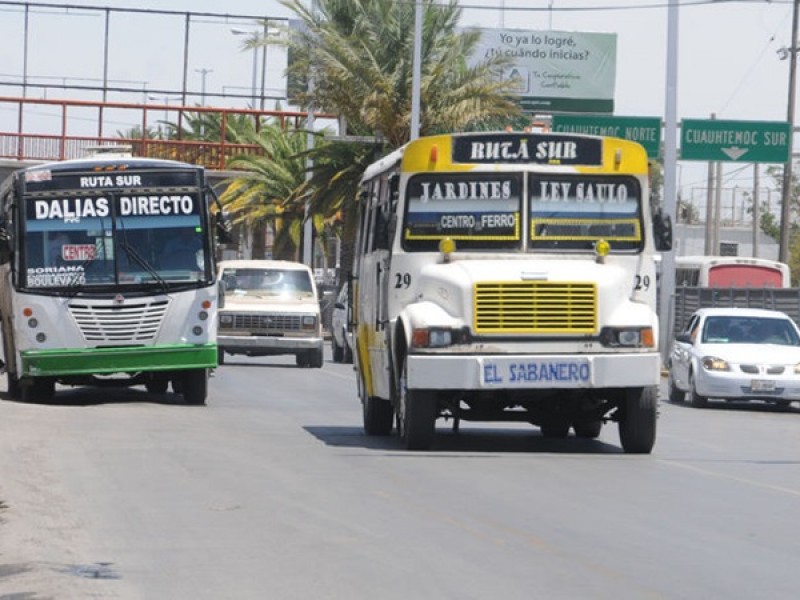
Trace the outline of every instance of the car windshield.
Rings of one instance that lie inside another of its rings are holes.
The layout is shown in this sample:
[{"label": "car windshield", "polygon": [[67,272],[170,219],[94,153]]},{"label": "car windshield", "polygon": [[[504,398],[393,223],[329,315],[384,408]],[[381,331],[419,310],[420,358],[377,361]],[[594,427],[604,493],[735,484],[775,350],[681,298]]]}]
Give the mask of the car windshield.
[{"label": "car windshield", "polygon": [[313,295],[313,290],[309,273],[303,270],[268,268],[254,268],[253,267],[224,269],[222,279],[225,284],[225,289],[235,295],[251,295],[255,296],[272,295]]},{"label": "car windshield", "polygon": [[749,344],[773,344],[789,346],[800,346],[800,338],[795,327],[789,320],[781,318],[755,317],[714,316],[706,318],[702,336],[703,343],[714,344],[744,343]]}]

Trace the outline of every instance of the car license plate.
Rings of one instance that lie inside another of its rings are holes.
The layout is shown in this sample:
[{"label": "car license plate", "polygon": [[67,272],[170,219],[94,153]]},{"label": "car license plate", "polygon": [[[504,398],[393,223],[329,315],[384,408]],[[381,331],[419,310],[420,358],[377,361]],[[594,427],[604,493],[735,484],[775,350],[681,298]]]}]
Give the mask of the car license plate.
[{"label": "car license plate", "polygon": [[751,380],[751,390],[754,392],[770,392],[774,391],[775,387],[775,381],[771,380]]}]

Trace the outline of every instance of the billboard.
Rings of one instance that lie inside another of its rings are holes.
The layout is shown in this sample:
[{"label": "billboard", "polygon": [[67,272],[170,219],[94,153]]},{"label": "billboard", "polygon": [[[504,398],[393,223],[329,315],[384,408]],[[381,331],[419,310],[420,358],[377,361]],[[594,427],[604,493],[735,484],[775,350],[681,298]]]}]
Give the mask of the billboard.
[{"label": "billboard", "polygon": [[509,29],[480,29],[481,37],[471,63],[498,55],[504,55],[513,58],[514,64],[501,75],[505,79],[515,79],[518,83],[515,90],[519,95],[522,109],[533,112],[572,112],[613,113],[614,101],[617,34],[558,31],[540,31]]}]

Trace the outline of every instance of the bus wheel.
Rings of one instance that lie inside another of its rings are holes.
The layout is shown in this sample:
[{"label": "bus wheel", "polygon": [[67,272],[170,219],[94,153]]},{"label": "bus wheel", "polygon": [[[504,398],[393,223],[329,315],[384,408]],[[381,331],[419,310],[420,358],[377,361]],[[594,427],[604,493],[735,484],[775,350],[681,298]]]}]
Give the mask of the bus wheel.
[{"label": "bus wheel", "polygon": [[199,369],[186,372],[182,379],[181,388],[184,399],[187,404],[194,405],[202,405],[206,403],[208,380],[208,373],[206,369]]},{"label": "bus wheel", "polygon": [[619,421],[619,435],[622,447],[626,453],[649,454],[655,442],[656,434],[657,404],[657,387],[646,387],[644,388],[632,388],[626,390],[621,408],[621,417]]},{"label": "bus wheel", "polygon": [[438,415],[438,410],[435,393],[427,390],[407,389],[407,364],[404,360],[402,375],[399,382],[399,409],[398,422],[401,440],[407,450],[427,450],[431,447],[435,433],[435,422]]},{"label": "bus wheel", "polygon": [[577,422],[572,424],[576,437],[587,439],[595,439],[600,435],[603,424],[602,420],[598,420],[586,422]]},{"label": "bus wheel", "polygon": [[542,436],[549,438],[564,438],[568,436],[570,425],[568,421],[561,419],[555,419],[551,420],[547,420],[539,425]]},{"label": "bus wheel", "polygon": [[166,393],[168,386],[169,381],[166,379],[153,379],[145,383],[145,387],[148,392],[154,394],[162,394]]},{"label": "bus wheel", "polygon": [[45,378],[36,378],[28,385],[22,387],[22,400],[25,402],[48,402],[52,400],[55,392],[55,384],[54,380]]},{"label": "bus wheel", "polygon": [[12,399],[21,399],[21,388],[18,377],[14,374],[9,371],[6,373],[7,381],[7,390],[8,396]]}]

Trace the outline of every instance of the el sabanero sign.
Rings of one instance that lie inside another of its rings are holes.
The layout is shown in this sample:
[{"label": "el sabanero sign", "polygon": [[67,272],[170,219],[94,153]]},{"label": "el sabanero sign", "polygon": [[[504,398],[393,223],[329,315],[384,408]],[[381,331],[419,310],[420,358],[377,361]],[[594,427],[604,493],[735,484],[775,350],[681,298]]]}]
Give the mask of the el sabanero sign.
[{"label": "el sabanero sign", "polygon": [[681,140],[680,159],[685,160],[693,160],[752,163],[786,163],[791,155],[789,141],[790,127],[788,122],[703,120],[684,119],[681,123]]},{"label": "el sabanero sign", "polygon": [[661,145],[661,119],[657,117],[638,117],[595,115],[554,115],[552,119],[552,131],[559,132],[617,137],[640,143],[645,149],[649,158],[657,159],[660,155]]}]

